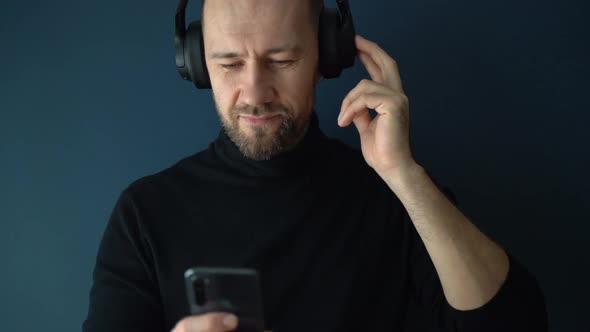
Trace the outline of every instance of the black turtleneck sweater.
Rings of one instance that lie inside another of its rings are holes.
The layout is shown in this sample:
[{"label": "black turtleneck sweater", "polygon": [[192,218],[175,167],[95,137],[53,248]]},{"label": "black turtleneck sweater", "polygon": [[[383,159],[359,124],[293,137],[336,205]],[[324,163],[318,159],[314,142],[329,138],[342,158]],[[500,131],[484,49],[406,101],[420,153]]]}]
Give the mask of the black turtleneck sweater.
[{"label": "black turtleneck sweater", "polygon": [[184,159],[163,171],[136,180],[122,191],[106,227],[98,251],[93,277],[88,314],[83,324],[84,332],[169,332],[189,311],[184,289],[183,274],[187,268],[195,266],[227,266],[255,268],[260,273],[266,329],[276,332],[389,331],[547,331],[543,295],[534,277],[510,253],[510,270],[506,280],[494,298],[482,307],[467,311],[454,310],[446,301],[434,266],[403,205],[381,178],[367,165],[360,152],[336,140],[327,138],[320,130],[317,115],[313,111],[306,135],[297,147],[268,161],[255,161],[245,158],[222,130],[208,148]]}]

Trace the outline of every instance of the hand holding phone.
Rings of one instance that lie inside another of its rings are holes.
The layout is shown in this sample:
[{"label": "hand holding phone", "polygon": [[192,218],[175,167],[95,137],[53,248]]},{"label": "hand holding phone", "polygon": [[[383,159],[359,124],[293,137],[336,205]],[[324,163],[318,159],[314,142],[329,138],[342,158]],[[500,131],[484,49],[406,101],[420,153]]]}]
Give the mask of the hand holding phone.
[{"label": "hand holding phone", "polygon": [[246,332],[263,332],[264,326],[262,299],[258,275],[257,271],[253,269],[241,268],[199,267],[188,268],[185,274],[185,284],[187,297],[191,314],[204,317],[200,321],[207,319],[220,323],[220,327],[223,327],[221,313],[232,313],[238,317],[238,325],[235,331]]}]

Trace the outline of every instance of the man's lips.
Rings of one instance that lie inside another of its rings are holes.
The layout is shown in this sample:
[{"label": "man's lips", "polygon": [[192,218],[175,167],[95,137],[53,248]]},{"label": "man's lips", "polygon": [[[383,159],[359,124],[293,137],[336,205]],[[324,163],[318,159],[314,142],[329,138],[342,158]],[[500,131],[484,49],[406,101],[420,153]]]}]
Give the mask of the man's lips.
[{"label": "man's lips", "polygon": [[257,116],[245,115],[241,114],[238,116],[242,117],[254,119],[265,119],[277,116],[280,114],[276,114],[261,116]]},{"label": "man's lips", "polygon": [[256,116],[243,115],[239,115],[239,117],[241,117],[247,122],[251,124],[261,124],[266,123],[272,121],[280,115],[276,114],[274,115],[270,115],[255,117]]}]

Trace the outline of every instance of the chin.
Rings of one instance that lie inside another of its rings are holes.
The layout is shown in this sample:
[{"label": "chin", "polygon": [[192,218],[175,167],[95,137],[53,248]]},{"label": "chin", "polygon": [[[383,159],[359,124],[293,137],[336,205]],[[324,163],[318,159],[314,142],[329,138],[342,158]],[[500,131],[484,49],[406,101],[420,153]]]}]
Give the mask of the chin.
[{"label": "chin", "polygon": [[242,153],[248,158],[256,160],[267,160],[280,153],[286,149],[284,139],[279,134],[277,128],[272,128],[265,125],[254,128],[240,129],[238,137],[232,138]]}]

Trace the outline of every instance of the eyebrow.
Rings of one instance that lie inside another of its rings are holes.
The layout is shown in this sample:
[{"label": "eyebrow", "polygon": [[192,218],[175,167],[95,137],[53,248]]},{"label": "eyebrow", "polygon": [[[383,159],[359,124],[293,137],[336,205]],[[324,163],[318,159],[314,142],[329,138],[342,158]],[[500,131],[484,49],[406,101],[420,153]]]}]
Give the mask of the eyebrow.
[{"label": "eyebrow", "polygon": [[[268,49],[264,54],[267,55],[282,53],[287,53],[291,52],[297,54],[302,53],[302,48],[298,46],[288,47],[290,46],[285,46],[279,47]],[[219,59],[236,58],[241,57],[241,54],[234,52],[212,52],[210,57],[213,59]]]}]

